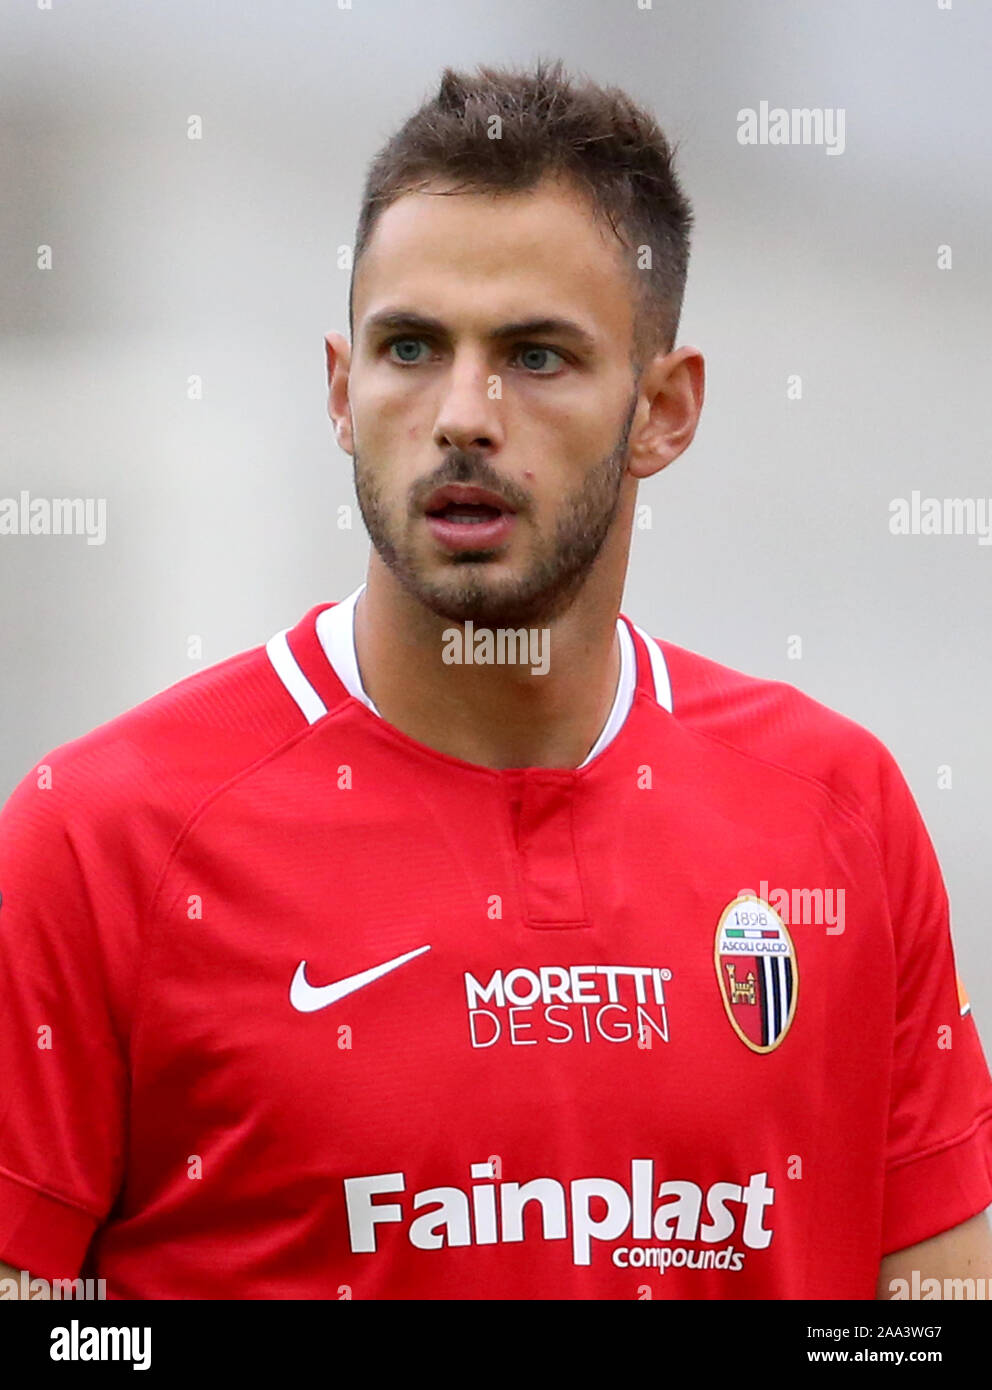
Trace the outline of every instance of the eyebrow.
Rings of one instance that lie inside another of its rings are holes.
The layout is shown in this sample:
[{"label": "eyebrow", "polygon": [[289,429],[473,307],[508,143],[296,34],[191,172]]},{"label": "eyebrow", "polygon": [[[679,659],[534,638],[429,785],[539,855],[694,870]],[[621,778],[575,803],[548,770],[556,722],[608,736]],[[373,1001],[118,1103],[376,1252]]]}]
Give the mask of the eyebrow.
[{"label": "eyebrow", "polygon": [[[571,338],[589,353],[596,352],[597,344],[593,336],[577,322],[563,317],[547,316],[520,320],[500,325],[489,333],[489,337],[498,341],[536,335],[561,336]],[[406,309],[384,309],[371,314],[365,321],[365,331],[399,329],[412,329],[444,338],[450,336],[446,325],[440,320]]]}]

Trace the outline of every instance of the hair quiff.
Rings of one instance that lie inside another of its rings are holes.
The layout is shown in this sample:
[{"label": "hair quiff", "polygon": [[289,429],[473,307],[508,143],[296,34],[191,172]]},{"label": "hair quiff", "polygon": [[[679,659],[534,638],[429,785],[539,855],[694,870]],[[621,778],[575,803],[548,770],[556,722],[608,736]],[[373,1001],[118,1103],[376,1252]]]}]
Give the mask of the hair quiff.
[{"label": "hair quiff", "polygon": [[638,370],[652,354],[674,348],[685,288],[693,214],[674,168],[675,151],[651,114],[620,89],[568,77],[560,60],[538,60],[532,71],[481,66],[471,75],[444,68],[437,93],[410,116],[375,156],[367,174],[355,239],[348,320],[353,334],[352,305],[354,273],[381,213],[400,196],[440,182],[451,185],[442,192],[522,192],[533,188],[546,177],[569,177],[584,191],[595,214],[607,224],[625,247],[635,293],[634,365]]}]

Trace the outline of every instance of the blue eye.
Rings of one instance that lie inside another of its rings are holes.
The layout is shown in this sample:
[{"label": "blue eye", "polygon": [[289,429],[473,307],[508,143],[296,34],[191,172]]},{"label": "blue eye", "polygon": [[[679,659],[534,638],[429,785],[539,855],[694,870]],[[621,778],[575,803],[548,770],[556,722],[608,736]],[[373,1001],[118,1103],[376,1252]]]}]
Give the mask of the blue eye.
[{"label": "blue eye", "polygon": [[[521,356],[535,354],[550,355],[558,359],[559,363],[565,360],[555,350],[547,347],[536,345],[524,346],[521,352]],[[551,374],[543,372],[536,372],[533,374]]]},{"label": "blue eye", "polygon": [[[550,375],[557,371],[564,359],[562,355],[554,349],[542,345],[532,344],[524,344],[517,348],[517,354],[522,358],[526,356],[532,359],[527,365],[529,375]],[[391,355],[391,360],[398,365],[415,365],[420,361],[419,348],[427,345],[426,339],[413,337],[396,337],[386,342],[385,348]],[[541,363],[534,364],[533,359],[534,353],[545,360],[545,366],[549,366],[551,370],[540,370]],[[411,347],[418,349],[417,353],[409,354],[404,350]],[[395,348],[400,350],[399,356],[392,355]],[[546,360],[550,357],[558,360],[550,363]]]},{"label": "blue eye", "polygon": [[[423,345],[423,340],[415,338],[396,338],[386,345],[390,349],[400,346],[419,345]],[[401,357],[400,361],[408,363],[417,360],[416,358]]]}]

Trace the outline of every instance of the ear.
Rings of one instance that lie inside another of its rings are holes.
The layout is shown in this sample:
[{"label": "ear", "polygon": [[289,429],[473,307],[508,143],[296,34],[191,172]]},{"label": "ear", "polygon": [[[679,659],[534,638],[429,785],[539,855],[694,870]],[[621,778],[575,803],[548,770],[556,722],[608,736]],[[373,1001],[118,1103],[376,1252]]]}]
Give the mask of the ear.
[{"label": "ear", "polygon": [[347,340],[340,334],[332,333],[325,336],[325,348],[328,390],[328,414],[333,423],[338,443],[349,454],[354,453],[354,445],[348,388],[349,382],[351,350]]},{"label": "ear", "polygon": [[641,419],[632,429],[628,451],[628,472],[639,479],[649,477],[662,470],[686,449],[694,437],[703,404],[705,389],[705,364],[701,352],[695,347],[685,346],[666,354],[658,354],[646,367],[641,376],[640,395],[635,421]]}]

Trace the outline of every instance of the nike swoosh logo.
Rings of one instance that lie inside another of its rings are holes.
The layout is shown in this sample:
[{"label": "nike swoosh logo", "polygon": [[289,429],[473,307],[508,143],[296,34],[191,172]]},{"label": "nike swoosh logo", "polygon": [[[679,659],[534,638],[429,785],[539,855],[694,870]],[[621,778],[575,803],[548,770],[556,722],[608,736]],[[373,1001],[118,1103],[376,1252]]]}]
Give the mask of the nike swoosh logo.
[{"label": "nike swoosh logo", "polygon": [[301,961],[293,978],[290,988],[290,1004],[298,1011],[307,1013],[323,1009],[351,993],[371,983],[432,948],[425,945],[369,969],[323,986],[313,987],[306,979],[306,961]]}]

